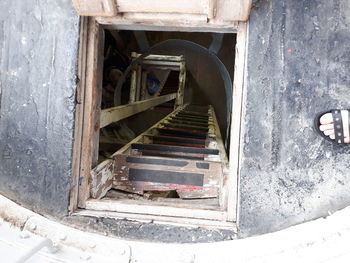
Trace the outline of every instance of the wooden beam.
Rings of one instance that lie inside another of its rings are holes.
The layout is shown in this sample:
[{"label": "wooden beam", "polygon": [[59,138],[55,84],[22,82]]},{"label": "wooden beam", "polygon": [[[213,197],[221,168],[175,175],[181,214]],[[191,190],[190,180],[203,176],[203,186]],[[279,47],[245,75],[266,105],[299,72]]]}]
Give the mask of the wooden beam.
[{"label": "wooden beam", "polygon": [[77,12],[80,16],[113,16],[117,15],[117,10],[116,6],[115,1],[111,0],[72,0],[74,6]]},{"label": "wooden beam", "polygon": [[242,145],[241,142],[243,141],[242,134],[242,121],[244,113],[245,87],[245,80],[247,48],[248,39],[247,32],[247,23],[241,21],[237,36],[235,58],[234,78],[233,89],[233,99],[232,108],[231,125],[230,158],[229,164],[230,170],[227,185],[228,198],[227,199],[227,221],[238,221],[239,217],[238,215],[239,211],[238,204],[239,206],[239,187],[240,157],[242,149]]},{"label": "wooden beam", "polygon": [[81,41],[87,41],[86,52],[86,66],[85,81],[83,89],[85,90],[84,97],[84,106],[83,111],[84,117],[81,138],[82,136],[81,149],[82,153],[80,163],[79,188],[78,199],[78,207],[85,208],[85,201],[90,197],[89,189],[90,171],[92,166],[96,165],[98,157],[98,149],[99,129],[95,129],[99,124],[99,118],[102,88],[102,66],[103,62],[101,54],[103,50],[102,27],[96,22],[94,18],[89,18],[86,33],[86,39],[82,39]]},{"label": "wooden beam", "polygon": [[[151,54],[147,56],[142,60],[145,61],[149,61],[147,60],[154,61],[169,61],[180,62],[184,60],[184,57],[182,55],[178,56],[159,55],[158,55]],[[138,54],[134,52],[132,54],[133,59],[134,58],[136,58],[142,55],[143,54]],[[179,63],[178,65],[180,65]]]},{"label": "wooden beam", "polygon": [[180,65],[179,82],[179,87],[177,92],[176,107],[180,106],[184,104],[184,93],[186,77],[186,72],[185,61],[182,61]]},{"label": "wooden beam", "polygon": [[194,0],[190,1],[186,0],[179,0],[175,1],[167,0],[158,1],[146,0],[138,1],[122,0],[118,0],[118,12],[125,13],[170,13],[199,14],[203,14],[207,15],[209,7],[208,0]]},{"label": "wooden beam", "polygon": [[172,100],[176,98],[176,93],[170,94],[146,100],[136,102],[111,108],[105,109],[101,111],[100,124],[100,129],[114,122],[116,122],[136,114],[158,105]]},{"label": "wooden beam", "polygon": [[[167,14],[162,17],[157,16],[154,14],[143,14],[143,16],[127,13],[122,16],[108,17],[96,17],[100,24],[103,24],[105,28],[113,30],[133,30],[156,31],[185,32],[206,32],[229,33],[236,33],[238,28],[238,22],[232,21],[223,21],[216,19],[207,21],[207,17],[205,15],[202,20],[196,19],[197,17],[202,18],[202,15],[193,15],[195,18],[190,17],[191,15],[185,14]],[[139,24],[141,20],[143,24]]]},{"label": "wooden beam", "polygon": [[202,227],[208,229],[226,229],[237,232],[237,228],[235,223],[222,221],[212,220],[200,219],[181,217],[169,216],[151,215],[128,213],[124,213],[107,211],[103,211],[89,210],[85,209],[74,212],[73,216],[87,216],[101,218],[126,219],[141,222],[160,224],[164,224],[164,223],[178,226],[193,227]]},{"label": "wooden beam", "polygon": [[78,68],[78,74],[79,82],[76,87],[76,98],[77,102],[75,112],[75,118],[74,141],[73,149],[72,168],[72,184],[70,192],[70,197],[69,212],[71,213],[75,211],[78,207],[78,191],[80,172],[81,161],[82,151],[82,138],[83,130],[82,132],[84,117],[84,107],[85,85],[86,68],[87,46],[88,17],[82,17],[80,21],[80,38],[79,45]]},{"label": "wooden beam", "polygon": [[89,199],[86,203],[86,209],[101,211],[109,211],[127,213],[140,214],[155,215],[170,216],[183,217],[203,219],[207,219],[225,221],[226,217],[226,212],[218,210],[197,209],[193,208],[182,208],[167,206],[159,206],[155,203],[151,203],[148,205],[139,204],[138,202],[132,202],[125,200],[121,201],[113,200],[99,200]]}]

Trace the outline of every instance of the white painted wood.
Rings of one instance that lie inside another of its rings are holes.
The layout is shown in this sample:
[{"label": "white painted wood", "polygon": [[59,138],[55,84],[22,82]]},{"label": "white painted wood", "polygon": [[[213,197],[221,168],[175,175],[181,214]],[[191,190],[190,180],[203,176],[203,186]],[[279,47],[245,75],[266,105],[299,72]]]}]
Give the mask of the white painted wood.
[{"label": "white painted wood", "polygon": [[243,104],[244,84],[247,42],[247,24],[243,21],[240,25],[237,37],[235,59],[236,57],[235,64],[234,74],[233,95],[232,112],[231,121],[231,125],[230,158],[229,164],[230,170],[228,185],[228,198],[227,207],[228,221],[237,221],[238,205],[238,192],[239,186],[238,182],[239,178],[239,163],[240,159],[241,137],[242,110]]},{"label": "white painted wood", "polygon": [[163,224],[167,224],[179,226],[192,227],[202,227],[208,229],[225,229],[230,230],[236,232],[237,228],[235,223],[212,220],[188,218],[169,216],[136,214],[130,213],[123,213],[107,211],[100,211],[84,209],[77,211],[72,215],[82,216],[86,216],[102,218],[125,219],[135,221],[148,223]]},{"label": "white painted wood", "polygon": [[191,32],[206,32],[229,33],[236,33],[238,28],[238,23],[234,21],[225,21],[216,19],[214,20],[208,20],[206,15],[180,14],[166,14],[144,13],[140,14],[128,13],[124,13],[122,16],[120,15],[113,17],[96,17],[96,20],[106,28],[113,30],[132,30],[155,31]]},{"label": "white painted wood", "polygon": [[98,200],[90,199],[86,201],[86,209],[101,211],[110,211],[126,213],[153,215],[173,216],[180,217],[196,218],[203,219],[207,219],[225,221],[227,216],[225,211],[216,211],[212,210],[200,209],[190,208],[192,209],[185,208],[181,208],[166,206],[158,206],[154,204],[147,205],[135,204],[136,203],[129,204],[125,201],[107,200]]},{"label": "white painted wood", "polygon": [[114,0],[72,0],[74,6],[77,12],[80,16],[113,16],[117,15],[117,11],[116,7],[115,2]]},{"label": "white painted wood", "polygon": [[165,95],[142,101],[135,102],[128,104],[102,110],[100,120],[100,129],[112,123],[126,118],[146,110],[150,108],[166,102],[172,100],[176,98],[176,92],[171,94]]},{"label": "white painted wood", "polygon": [[198,14],[208,14],[209,4],[209,0],[179,0],[175,1],[171,0],[163,0],[159,1],[149,0],[117,0],[118,12],[125,13],[163,13]]},{"label": "white painted wood", "polygon": [[225,21],[246,21],[248,20],[251,8],[252,2],[251,0],[217,0],[216,11],[216,19],[222,20]]}]

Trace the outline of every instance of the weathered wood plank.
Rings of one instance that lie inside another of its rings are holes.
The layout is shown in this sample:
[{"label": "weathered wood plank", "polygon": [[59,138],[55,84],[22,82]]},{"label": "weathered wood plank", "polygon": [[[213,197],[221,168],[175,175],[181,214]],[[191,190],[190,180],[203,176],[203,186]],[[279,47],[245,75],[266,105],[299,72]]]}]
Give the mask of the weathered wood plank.
[{"label": "weathered wood plank", "polygon": [[101,218],[106,218],[123,219],[127,218],[129,220],[133,220],[141,222],[151,223],[163,223],[189,227],[189,226],[194,227],[203,227],[207,229],[227,229],[233,231],[237,231],[237,227],[235,223],[222,221],[201,219],[192,218],[184,217],[164,216],[156,215],[150,215],[130,213],[116,212],[106,211],[88,210],[84,209],[84,210],[77,211],[72,215],[83,216],[89,216]]},{"label": "weathered wood plank", "polygon": [[118,11],[125,13],[168,13],[201,14],[208,14],[209,4],[209,0],[179,0],[175,1],[169,0],[156,1],[148,0],[118,0]]},{"label": "weathered wood plank", "polygon": [[99,129],[95,127],[99,126],[98,114],[101,101],[96,99],[100,97],[102,81],[100,78],[103,75],[99,73],[102,69],[102,62],[100,54],[102,47],[100,38],[102,29],[93,18],[89,18],[88,25],[86,30],[87,34],[86,39],[82,39],[81,41],[87,41],[86,68],[85,88],[84,107],[84,117],[82,133],[82,146],[81,150],[84,154],[81,155],[80,168],[80,177],[82,180],[80,181],[78,199],[78,206],[84,208],[85,206],[85,201],[89,198],[90,192],[89,186],[90,172],[93,162],[96,162],[97,158],[96,152],[98,151],[98,146],[97,148],[99,133]]},{"label": "weathered wood plank", "polygon": [[101,211],[110,211],[127,213],[140,214],[154,215],[169,216],[183,217],[204,219],[219,220],[224,221],[226,217],[226,212],[218,210],[213,210],[190,208],[181,208],[166,206],[159,206],[155,204],[143,205],[132,203],[133,204],[128,204],[123,201],[109,200],[97,200],[89,199],[86,203],[86,209]]},{"label": "weathered wood plank", "polygon": [[76,210],[78,206],[78,200],[79,182],[81,161],[82,149],[82,136],[83,132],[82,130],[84,118],[84,110],[85,82],[86,71],[87,43],[87,36],[88,18],[85,17],[80,20],[80,40],[79,44],[78,69],[78,74],[79,82],[77,85],[76,99],[77,101],[75,112],[75,120],[74,139],[72,165],[72,187],[70,193],[70,200],[69,209],[70,213]]},{"label": "weathered wood plank", "polygon": [[252,0],[217,0],[216,9],[216,18],[225,21],[247,21],[249,17],[251,7],[252,3]]},{"label": "weathered wood plank", "polygon": [[237,194],[239,190],[239,163],[241,147],[241,124],[243,112],[242,108],[244,97],[244,84],[245,75],[244,75],[246,64],[247,34],[247,23],[240,23],[239,31],[237,35],[235,68],[234,73],[233,98],[232,108],[231,127],[230,158],[230,162],[229,164],[230,170],[226,187],[225,192],[227,192],[227,209],[228,221],[236,221],[238,212],[238,201],[239,195]]},{"label": "weathered wood plank", "polygon": [[126,118],[146,110],[150,108],[158,105],[172,100],[176,98],[176,92],[171,94],[165,95],[142,101],[135,102],[128,104],[102,110],[100,120],[100,129],[112,123]]},{"label": "weathered wood plank", "polygon": [[94,198],[99,199],[103,197],[107,192],[109,190],[112,188],[113,179],[114,175],[114,166],[115,162],[108,162],[106,166],[102,167],[98,167],[92,170],[91,173],[90,194],[91,197]]},{"label": "weathered wood plank", "polygon": [[116,4],[114,0],[72,0],[74,6],[77,12],[80,16],[113,16],[117,15],[117,11]]},{"label": "weathered wood plank", "polygon": [[212,162],[188,160],[175,160],[168,158],[159,158],[138,156],[118,155],[114,157],[115,159],[115,174],[113,184],[113,188],[134,193],[143,193],[143,191],[163,191],[176,190],[181,198],[209,198],[218,197],[220,188],[220,184],[222,181],[222,168],[220,162]]}]

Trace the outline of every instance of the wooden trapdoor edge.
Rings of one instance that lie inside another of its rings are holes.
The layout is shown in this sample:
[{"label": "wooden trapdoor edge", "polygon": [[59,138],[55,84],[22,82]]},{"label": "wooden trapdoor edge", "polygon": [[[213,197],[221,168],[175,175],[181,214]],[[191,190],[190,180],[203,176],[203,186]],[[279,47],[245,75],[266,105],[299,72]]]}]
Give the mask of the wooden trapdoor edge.
[{"label": "wooden trapdoor edge", "polygon": [[82,139],[81,146],[81,152],[79,176],[78,199],[78,207],[84,208],[86,200],[90,197],[90,187],[89,185],[91,168],[97,164],[98,154],[99,129],[100,107],[101,103],[102,87],[103,53],[102,55],[104,41],[103,30],[93,17],[88,18],[85,37],[87,38],[80,40],[86,43],[86,52],[85,65],[86,69],[84,86],[81,87],[84,91],[83,120],[81,125],[82,129],[80,135]]}]

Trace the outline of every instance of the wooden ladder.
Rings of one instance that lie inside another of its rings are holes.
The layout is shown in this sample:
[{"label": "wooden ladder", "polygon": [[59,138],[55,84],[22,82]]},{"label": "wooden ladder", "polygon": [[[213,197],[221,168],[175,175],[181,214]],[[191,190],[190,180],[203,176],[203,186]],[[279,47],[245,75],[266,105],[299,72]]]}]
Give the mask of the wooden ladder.
[{"label": "wooden ladder", "polygon": [[114,163],[112,188],[132,193],[143,194],[148,191],[176,191],[180,198],[213,198],[218,197],[223,183],[223,166],[227,165],[227,160],[215,114],[212,106],[185,105],[180,107],[113,155]]}]

